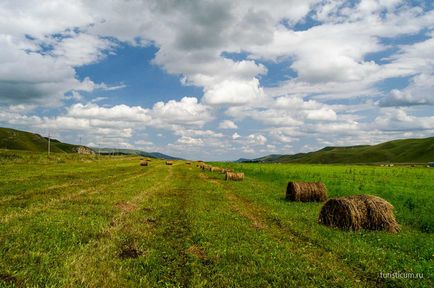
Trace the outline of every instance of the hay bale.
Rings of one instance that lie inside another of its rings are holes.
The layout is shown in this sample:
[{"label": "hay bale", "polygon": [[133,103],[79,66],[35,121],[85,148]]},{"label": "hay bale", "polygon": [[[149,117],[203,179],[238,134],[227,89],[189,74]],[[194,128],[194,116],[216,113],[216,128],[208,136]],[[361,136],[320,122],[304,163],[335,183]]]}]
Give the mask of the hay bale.
[{"label": "hay bale", "polygon": [[186,164],[187,165],[191,165],[191,162],[187,161]]},{"label": "hay bale", "polygon": [[211,172],[222,172],[223,169],[220,167],[211,167]]},{"label": "hay bale", "polygon": [[140,164],[140,166],[148,166],[148,162],[146,161],[141,161]]},{"label": "hay bale", "polygon": [[297,201],[306,202],[317,201],[321,202],[327,200],[327,190],[326,186],[322,183],[318,182],[289,182],[287,186],[286,195],[286,199],[290,201]]},{"label": "hay bale", "polygon": [[383,230],[394,233],[399,232],[400,227],[395,218],[393,210],[394,208],[390,203],[380,197],[369,195],[352,195],[354,196],[341,197],[328,200],[323,206],[320,212],[318,223],[328,226],[341,228],[343,229],[357,231],[361,229],[372,230]]},{"label": "hay bale", "polygon": [[228,172],[226,172],[225,179],[226,180],[238,181],[242,181],[244,178],[244,173]]},{"label": "hay bale", "polygon": [[166,161],[166,165],[173,165],[173,161]]},{"label": "hay bale", "polygon": [[206,170],[211,171],[212,170],[212,166],[210,165],[205,164],[202,166],[202,170]]}]

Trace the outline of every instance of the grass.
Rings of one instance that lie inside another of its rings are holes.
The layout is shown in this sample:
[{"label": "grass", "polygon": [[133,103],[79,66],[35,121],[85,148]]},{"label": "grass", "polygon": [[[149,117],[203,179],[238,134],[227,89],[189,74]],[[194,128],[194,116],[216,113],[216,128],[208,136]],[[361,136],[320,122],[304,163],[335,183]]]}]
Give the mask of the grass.
[{"label": "grass", "polygon": [[[45,155],[19,152],[1,152],[0,180],[0,287],[277,287],[432,287],[433,236],[432,199],[434,169],[420,168],[262,164],[237,164],[221,163],[213,165],[230,166],[247,174],[244,182],[225,182],[222,174],[205,172],[182,161],[175,161],[174,166],[167,166],[163,161],[153,160],[147,168],[139,166],[139,157],[109,157],[93,158],[89,156],[54,155],[48,160]],[[331,196],[362,193],[378,194],[394,204],[398,220],[402,225],[402,232],[396,235],[383,232],[348,232],[327,228],[316,223],[321,203],[289,203],[284,200],[284,191],[288,180],[325,181]],[[381,272],[402,272],[423,273],[424,279],[379,278]],[[16,157],[1,157],[15,153]]]}]

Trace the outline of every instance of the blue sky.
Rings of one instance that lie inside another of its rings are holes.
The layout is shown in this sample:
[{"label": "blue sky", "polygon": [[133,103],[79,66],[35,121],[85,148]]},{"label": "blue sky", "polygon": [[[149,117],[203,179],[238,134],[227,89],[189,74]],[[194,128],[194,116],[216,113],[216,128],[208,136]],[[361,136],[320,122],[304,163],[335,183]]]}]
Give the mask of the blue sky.
[{"label": "blue sky", "polygon": [[141,149],[147,151],[156,151],[185,158],[211,160],[228,160],[257,157],[269,154],[306,152],[332,145],[374,144],[392,139],[430,137],[434,135],[434,7],[432,1],[373,0],[353,1],[245,1],[144,1],[1,1],[0,13],[0,125],[54,136],[63,141],[98,146]]}]

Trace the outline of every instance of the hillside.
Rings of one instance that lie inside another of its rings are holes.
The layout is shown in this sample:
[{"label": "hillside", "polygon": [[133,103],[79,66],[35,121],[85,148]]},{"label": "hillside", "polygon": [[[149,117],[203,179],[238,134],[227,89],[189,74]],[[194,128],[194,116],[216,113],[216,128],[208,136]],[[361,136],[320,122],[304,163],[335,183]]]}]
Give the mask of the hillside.
[{"label": "hillside", "polygon": [[[0,128],[0,149],[24,150],[28,151],[37,152],[43,152],[47,151],[48,143],[48,138],[42,136],[38,134],[7,128]],[[55,139],[51,139],[51,152],[58,153],[76,153],[81,146],[63,143]]]},{"label": "hillside", "polygon": [[365,145],[342,147],[326,147],[318,151],[306,153],[300,153],[292,155],[270,155],[242,162],[280,163],[322,163],[326,164],[331,163],[379,163],[383,162],[406,163],[424,163],[434,161],[434,137],[420,139],[410,139],[396,140],[374,145]]},{"label": "hillside", "polygon": [[99,148],[93,147],[92,149],[97,152],[104,155],[104,154],[109,155],[109,154],[114,155],[141,155],[139,156],[154,158],[168,160],[184,160],[181,158],[179,158],[157,152],[146,152],[141,150],[127,149],[105,148]]}]

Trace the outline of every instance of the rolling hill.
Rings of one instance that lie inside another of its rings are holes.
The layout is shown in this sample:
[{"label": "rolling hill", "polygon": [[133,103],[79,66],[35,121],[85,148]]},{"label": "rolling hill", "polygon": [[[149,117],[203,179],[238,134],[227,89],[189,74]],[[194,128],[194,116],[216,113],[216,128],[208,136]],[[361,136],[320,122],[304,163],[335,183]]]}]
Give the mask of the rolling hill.
[{"label": "rolling hill", "polygon": [[[37,152],[43,152],[47,151],[48,143],[48,138],[42,136],[38,134],[7,128],[0,128],[0,149],[24,150],[28,151]],[[80,146],[71,144],[63,143],[55,139],[50,139],[50,144],[51,152],[58,153],[77,153]]]},{"label": "rolling hill", "polygon": [[[46,152],[48,145],[48,138],[42,136],[38,134],[7,128],[0,128],[0,149],[21,150],[36,152]],[[83,146],[63,143],[55,139],[51,139],[51,152],[58,153],[77,153],[80,148],[80,153],[84,153],[88,154],[96,152],[101,152],[101,154],[128,155],[139,155],[145,157],[155,158],[169,160],[177,160],[182,158],[174,157],[156,152],[147,152],[139,150],[127,149],[103,148],[90,148]]]},{"label": "rolling hill", "polygon": [[292,155],[270,155],[254,159],[241,161],[242,162],[280,163],[321,163],[325,164],[334,163],[380,163],[384,162],[405,163],[424,163],[434,161],[434,137],[419,139],[410,139],[396,140],[374,145],[364,145],[341,147],[326,147],[318,151],[306,153],[300,153]]},{"label": "rolling hill", "polygon": [[138,155],[140,156],[154,158],[168,160],[184,160],[184,159],[167,155],[162,153],[156,152],[146,152],[141,150],[127,149],[105,148],[100,148],[92,147],[93,150],[103,155]]}]

